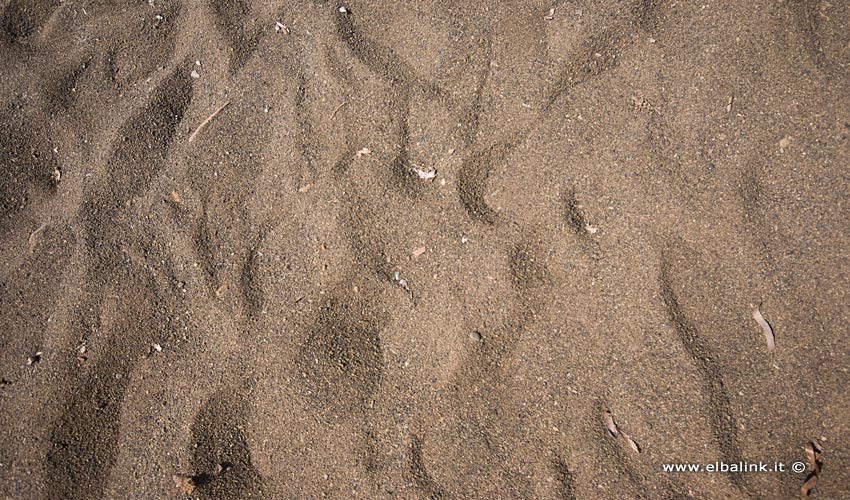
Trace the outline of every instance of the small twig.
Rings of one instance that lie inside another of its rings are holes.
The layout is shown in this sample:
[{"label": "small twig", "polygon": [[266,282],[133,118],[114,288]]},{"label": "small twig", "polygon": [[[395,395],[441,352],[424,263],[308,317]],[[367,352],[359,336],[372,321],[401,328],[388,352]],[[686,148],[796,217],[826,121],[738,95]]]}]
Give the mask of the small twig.
[{"label": "small twig", "polygon": [[36,229],[32,232],[28,239],[28,244],[29,252],[31,255],[34,251],[38,239],[40,235],[44,230],[47,227],[48,223],[44,222]]},{"label": "small twig", "polygon": [[197,136],[208,124],[212,120],[223,110],[231,103],[229,101],[222,105],[201,123],[194,131],[189,137],[188,142],[192,143]]},{"label": "small twig", "polygon": [[340,109],[348,104],[347,101],[339,105],[333,112],[331,116],[331,118],[334,118],[336,114],[340,111]]}]

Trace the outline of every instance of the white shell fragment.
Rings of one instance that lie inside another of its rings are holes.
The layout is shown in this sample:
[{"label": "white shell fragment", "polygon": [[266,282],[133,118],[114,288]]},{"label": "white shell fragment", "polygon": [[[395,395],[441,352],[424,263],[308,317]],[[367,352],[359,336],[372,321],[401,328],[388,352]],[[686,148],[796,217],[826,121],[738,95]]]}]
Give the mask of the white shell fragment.
[{"label": "white shell fragment", "polygon": [[423,170],[416,167],[412,167],[417,174],[422,180],[431,180],[435,178],[436,174],[436,170],[430,169],[432,170]]},{"label": "white shell fragment", "polygon": [[408,282],[404,279],[400,277],[400,274],[397,270],[394,274],[394,279],[398,284],[398,285],[404,289],[409,291]]}]

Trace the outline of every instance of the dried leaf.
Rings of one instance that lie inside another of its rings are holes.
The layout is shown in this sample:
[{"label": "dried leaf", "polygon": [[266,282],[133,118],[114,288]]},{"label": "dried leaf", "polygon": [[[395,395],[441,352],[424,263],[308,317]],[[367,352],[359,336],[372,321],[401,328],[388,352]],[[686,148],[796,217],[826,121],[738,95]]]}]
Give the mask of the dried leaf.
[{"label": "dried leaf", "polygon": [[183,201],[181,194],[175,190],[170,193],[169,197],[171,201],[180,205]]},{"label": "dried leaf", "polygon": [[726,111],[729,112],[731,112],[734,102],[735,97],[733,96],[735,95],[731,95],[728,100],[726,107]]},{"label": "dried leaf", "polygon": [[424,246],[423,246],[415,248],[412,252],[412,254],[414,258],[418,258],[419,257],[426,252],[426,247]]},{"label": "dried leaf", "polygon": [[612,412],[610,410],[606,410],[603,415],[604,421],[607,429],[611,434],[612,436],[621,438],[625,441],[627,445],[637,453],[641,453],[641,450],[638,444],[627,434],[621,430],[618,429],[618,427],[614,421]]},{"label": "dried leaf", "polygon": [[821,448],[817,443],[810,441],[805,444],[805,451],[810,470],[812,470],[801,488],[801,493],[803,497],[808,497],[811,491],[815,486],[820,475],[822,462],[820,459]]},{"label": "dried leaf", "polygon": [[305,193],[309,191],[313,186],[312,182],[307,184],[299,188],[298,191],[300,193]]},{"label": "dried leaf", "polygon": [[48,225],[47,222],[44,222],[36,229],[31,233],[28,239],[28,243],[29,253],[32,254],[38,242],[40,235]]},{"label": "dried leaf", "polygon": [[620,434],[622,437],[633,450],[637,453],[641,453],[641,451],[639,447],[635,441],[623,431],[620,431]]},{"label": "dried leaf", "polygon": [[547,20],[554,20],[554,16],[555,8],[550,8],[548,15],[544,16],[544,19]]},{"label": "dried leaf", "polygon": [[172,478],[179,492],[184,495],[189,495],[193,494],[196,486],[195,480],[193,476],[176,474],[171,477]]},{"label": "dried leaf", "polygon": [[599,228],[586,223],[585,225],[585,229],[591,234],[596,234],[599,230]]},{"label": "dried leaf", "polygon": [[773,351],[775,347],[775,339],[772,327],[770,325],[764,318],[760,310],[760,305],[755,307],[752,316],[753,318],[761,328],[764,334],[767,344],[769,351]]},{"label": "dried leaf", "polygon": [[818,475],[811,474],[805,482],[801,488],[801,493],[803,497],[808,497],[811,491],[816,485],[818,479]]},{"label": "dried leaf", "polygon": [[606,410],[604,414],[604,418],[605,424],[609,432],[614,436],[618,436],[618,430],[616,425],[613,419],[613,415],[610,410]]}]

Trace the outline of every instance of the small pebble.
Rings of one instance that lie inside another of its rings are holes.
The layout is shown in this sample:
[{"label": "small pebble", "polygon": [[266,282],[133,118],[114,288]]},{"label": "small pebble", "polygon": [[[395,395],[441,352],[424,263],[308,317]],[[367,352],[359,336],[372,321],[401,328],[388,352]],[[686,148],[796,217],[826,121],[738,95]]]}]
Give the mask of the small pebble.
[{"label": "small pebble", "polygon": [[482,341],[482,336],[480,332],[476,331],[472,331],[470,334],[470,338],[475,341],[479,342]]}]

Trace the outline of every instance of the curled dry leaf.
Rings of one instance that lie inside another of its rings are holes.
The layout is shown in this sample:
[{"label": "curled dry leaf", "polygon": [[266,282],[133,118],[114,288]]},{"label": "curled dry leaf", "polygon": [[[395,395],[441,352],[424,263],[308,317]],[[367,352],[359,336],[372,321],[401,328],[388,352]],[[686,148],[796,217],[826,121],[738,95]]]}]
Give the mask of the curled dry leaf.
[{"label": "curled dry leaf", "polygon": [[40,350],[39,352],[37,352],[32,356],[27,358],[27,366],[31,366],[32,365],[40,362],[43,354]]},{"label": "curled dry leaf", "polygon": [[635,441],[630,438],[625,432],[621,431],[620,430],[620,434],[622,437],[627,443],[636,453],[640,453],[641,452],[640,448]]},{"label": "curled dry leaf", "polygon": [[801,493],[803,497],[808,497],[811,491],[815,486],[820,475],[822,463],[821,456],[822,449],[817,443],[810,441],[805,444],[805,452],[809,467],[811,471],[807,477],[806,480],[801,488]]},{"label": "curled dry leaf", "polygon": [[768,350],[773,351],[775,347],[775,339],[772,327],[770,325],[764,318],[760,310],[760,304],[754,308],[752,316],[762,330],[766,340],[768,348]]},{"label": "curled dry leaf", "polygon": [[193,494],[196,486],[196,483],[194,477],[189,475],[175,474],[172,478],[179,492],[184,495],[189,495]]},{"label": "curled dry leaf", "polygon": [[628,446],[637,453],[641,453],[641,450],[638,444],[627,434],[618,428],[618,427],[614,421],[612,412],[610,410],[606,410],[603,415],[604,421],[607,429],[613,437],[618,437],[625,441]]},{"label": "curled dry leaf", "polygon": [[610,410],[606,410],[604,414],[604,419],[606,427],[613,437],[618,435],[618,430],[616,424],[614,423],[613,416]]},{"label": "curled dry leaf", "polygon": [[547,20],[554,20],[554,16],[555,8],[550,8],[549,11],[548,15],[544,16],[544,19]]}]

